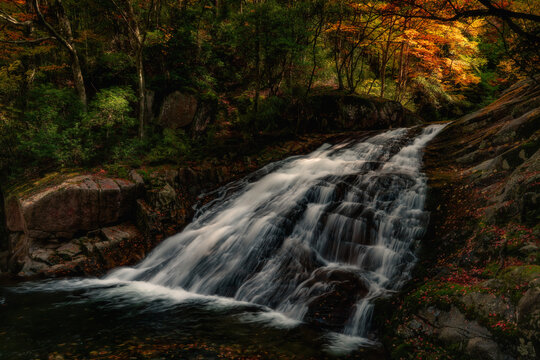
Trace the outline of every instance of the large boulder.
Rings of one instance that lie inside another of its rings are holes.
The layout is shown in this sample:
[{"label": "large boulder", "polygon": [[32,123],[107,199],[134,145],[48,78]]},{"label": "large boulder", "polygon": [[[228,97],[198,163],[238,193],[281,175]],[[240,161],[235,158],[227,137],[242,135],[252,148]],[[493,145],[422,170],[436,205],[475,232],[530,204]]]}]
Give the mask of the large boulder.
[{"label": "large boulder", "polygon": [[300,128],[307,131],[316,130],[322,131],[333,130],[366,130],[385,129],[395,127],[405,127],[417,125],[422,123],[421,119],[405,108],[399,102],[370,96],[362,96],[354,94],[350,94],[339,91],[324,91],[319,93],[315,93],[309,97],[300,112],[304,114]]},{"label": "large boulder", "polygon": [[196,98],[192,95],[182,93],[178,91],[175,91],[167,96],[164,100],[161,109],[158,120],[158,123],[162,126],[167,128],[176,129],[188,126],[193,122],[197,111],[198,103]]},{"label": "large boulder", "polygon": [[106,178],[90,175],[82,175],[65,180],[61,184],[43,189],[28,195],[10,195],[6,202],[6,221],[8,229],[13,233],[22,232],[28,237],[34,239],[57,238],[72,238],[75,233],[97,229],[105,225],[118,222],[134,214],[135,202],[141,191],[141,185],[127,180]]}]

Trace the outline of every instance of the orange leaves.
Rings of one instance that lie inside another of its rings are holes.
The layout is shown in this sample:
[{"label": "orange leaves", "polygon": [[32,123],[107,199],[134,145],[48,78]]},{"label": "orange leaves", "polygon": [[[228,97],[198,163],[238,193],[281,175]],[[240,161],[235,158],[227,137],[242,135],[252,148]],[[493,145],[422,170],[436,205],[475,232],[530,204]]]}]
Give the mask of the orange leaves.
[{"label": "orange leaves", "polygon": [[0,0],[0,5],[5,4],[15,6],[24,6],[26,2],[25,0]]},{"label": "orange leaves", "polygon": [[478,44],[467,35],[463,27],[452,24],[434,22],[430,22],[421,27],[412,29],[408,29],[403,32],[401,39],[409,44],[411,54],[416,61],[416,75],[431,75],[441,79],[445,78],[445,83],[454,86],[466,86],[477,83],[481,80],[475,73],[475,69],[481,60],[476,58],[478,53]]},{"label": "orange leaves", "polygon": [[336,32],[351,33],[355,33],[359,31],[360,30],[357,26],[344,24],[340,23],[335,23],[330,25],[328,29],[325,30],[328,32]]},{"label": "orange leaves", "polygon": [[53,64],[53,65],[40,66],[39,69],[40,70],[46,72],[53,72],[58,71],[64,69],[68,67],[68,65],[64,63],[65,64],[57,65]]}]

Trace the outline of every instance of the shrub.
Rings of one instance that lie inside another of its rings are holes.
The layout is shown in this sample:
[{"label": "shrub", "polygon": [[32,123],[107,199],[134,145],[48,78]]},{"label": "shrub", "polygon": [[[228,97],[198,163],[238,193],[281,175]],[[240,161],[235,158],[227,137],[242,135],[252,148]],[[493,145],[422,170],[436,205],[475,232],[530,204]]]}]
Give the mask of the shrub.
[{"label": "shrub", "polygon": [[159,162],[174,161],[179,162],[182,157],[191,153],[192,147],[191,141],[183,129],[169,129],[167,128],[163,130],[163,137],[151,151],[147,158],[151,162]]},{"label": "shrub", "polygon": [[115,155],[118,159],[121,152],[117,151],[113,154],[115,148],[130,138],[132,138],[136,135],[136,131],[135,127],[136,121],[131,115],[132,110],[131,103],[136,101],[136,97],[130,88],[118,87],[113,87],[100,90],[92,101],[89,106],[89,111],[85,116],[83,122],[84,128],[88,130],[89,136],[88,140],[96,156],[105,159]]},{"label": "shrub", "polygon": [[32,164],[40,166],[47,166],[76,164],[82,161],[84,157],[81,139],[85,138],[79,125],[82,113],[82,105],[77,96],[72,90],[67,88],[59,89],[55,88],[50,85],[42,85],[30,91],[27,106],[28,110],[24,114],[22,126],[18,129],[16,151],[21,157]]}]

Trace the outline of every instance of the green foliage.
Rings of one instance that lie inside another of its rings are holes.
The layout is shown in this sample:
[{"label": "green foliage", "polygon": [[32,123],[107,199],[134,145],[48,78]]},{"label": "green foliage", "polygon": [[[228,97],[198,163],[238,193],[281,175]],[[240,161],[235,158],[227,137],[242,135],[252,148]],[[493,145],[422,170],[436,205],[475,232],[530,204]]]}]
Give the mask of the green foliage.
[{"label": "green foliage", "polygon": [[[150,112],[155,116],[164,97],[175,90],[196,94],[202,102],[211,104],[212,119],[220,119],[208,125],[204,133],[192,129],[176,130],[165,129],[146,118],[146,140],[137,140],[135,118],[138,114],[134,92],[137,87],[137,45],[129,22],[119,10],[124,4],[107,1],[85,1],[65,0],[62,5],[72,28],[89,103],[86,113],[73,90],[73,59],[56,41],[47,41],[25,45],[1,43],[0,71],[0,166],[2,173],[15,175],[32,168],[36,174],[46,168],[114,162],[137,165],[146,160],[162,162],[211,151],[219,146],[220,136],[239,129],[246,142],[256,141],[260,133],[296,131],[299,109],[310,89],[338,86],[336,64],[343,63],[341,78],[349,90],[383,95],[407,104],[427,120],[451,118],[493,99],[499,90],[502,75],[513,69],[510,60],[503,72],[500,60],[506,57],[505,43],[479,29],[458,31],[453,35],[454,43],[466,42],[469,46],[437,45],[435,40],[445,40],[435,31],[425,38],[422,26],[417,33],[404,34],[408,25],[386,19],[384,15],[370,16],[371,11],[383,6],[384,2],[340,2],[317,0],[240,2],[236,1],[202,2],[195,1],[163,2],[151,9],[147,3],[135,3],[134,14],[144,38],[142,54],[146,88],[154,92]],[[21,40],[49,36],[41,24],[35,24],[31,34],[4,22],[3,40]],[[2,9],[20,20],[34,18],[31,10],[5,2]],[[464,71],[482,79],[478,84],[463,80],[458,86],[449,77]],[[410,45],[403,54],[401,46],[391,46],[382,66],[383,38],[397,44],[405,39]],[[433,70],[450,62],[451,72],[421,72],[418,67],[434,63]],[[53,27],[59,26],[56,10],[47,15]],[[421,62],[412,58],[418,48],[424,49]],[[409,67],[398,71],[404,61]]]},{"label": "green foliage", "polygon": [[135,81],[135,64],[133,58],[128,54],[119,50],[118,52],[108,52],[98,55],[89,70],[89,76],[94,84],[99,88],[103,88],[120,84],[128,84]]},{"label": "green foliage", "polygon": [[68,88],[58,88],[46,83],[30,91],[27,103],[27,110],[22,118],[3,116],[0,128],[0,142],[3,146],[0,152],[1,168],[10,170],[8,176],[16,176],[30,166],[38,170],[46,170],[58,167],[90,165],[106,160],[119,161],[136,158],[142,146],[135,138],[136,132],[134,128],[135,121],[132,115],[132,103],[136,100],[132,90],[128,88],[114,87],[100,90],[89,104],[89,111],[85,114],[83,107],[74,91]]},{"label": "green foliage", "polygon": [[232,46],[237,53],[243,54],[247,65],[244,69],[244,78],[251,80],[250,84],[252,89],[260,88],[269,89],[271,94],[276,94],[283,81],[289,86],[307,77],[308,69],[303,62],[309,47],[310,27],[307,16],[309,3],[300,1],[288,6],[283,6],[277,1],[272,0],[267,2],[251,4],[243,13],[237,14],[233,19],[232,38]]},{"label": "green foliage", "polygon": [[441,83],[431,78],[417,77],[414,81],[412,97],[418,114],[426,121],[435,121],[452,118],[462,115],[462,108],[468,105],[463,100],[447,92],[441,84]]},{"label": "green foliage", "polygon": [[191,152],[191,141],[183,129],[164,129],[162,139],[158,142],[156,146],[152,148],[147,158],[148,161],[152,163],[157,163],[171,161],[175,161],[180,162],[180,160]]},{"label": "green foliage", "polygon": [[257,130],[266,132],[270,131],[283,130],[290,125],[287,123],[285,111],[290,103],[290,99],[276,96],[272,96],[265,99],[261,102],[258,113],[253,116],[255,116],[254,123]]},{"label": "green foliage", "polygon": [[18,60],[14,62],[0,68],[0,103],[7,103],[15,97],[18,93],[20,89],[21,83],[24,79],[22,71],[23,71],[23,67],[21,61]]},{"label": "green foliage", "polygon": [[27,106],[29,110],[25,112],[24,117],[25,127],[16,132],[18,142],[17,153],[29,162],[35,165],[60,165],[77,164],[84,160],[84,152],[82,142],[84,135],[79,123],[82,113],[82,107],[75,93],[68,88],[58,89],[48,85],[41,85],[30,92]]},{"label": "green foliage", "polygon": [[108,134],[112,128],[119,127],[129,127],[135,125],[135,119],[129,116],[131,110],[130,103],[136,101],[135,95],[130,88],[112,87],[113,88],[103,89],[97,93],[95,98],[90,105],[90,110],[85,119],[85,125],[94,128],[104,128]]}]

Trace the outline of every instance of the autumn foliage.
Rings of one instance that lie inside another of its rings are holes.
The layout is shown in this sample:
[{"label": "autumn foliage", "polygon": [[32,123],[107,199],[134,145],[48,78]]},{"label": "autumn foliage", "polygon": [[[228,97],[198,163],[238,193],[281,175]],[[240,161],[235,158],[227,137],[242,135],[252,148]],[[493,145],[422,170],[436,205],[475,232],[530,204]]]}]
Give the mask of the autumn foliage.
[{"label": "autumn foliage", "polygon": [[[163,161],[163,156],[181,157],[194,149],[212,149],[214,135],[241,131],[248,140],[265,131],[298,131],[298,121],[277,122],[287,104],[300,104],[318,88],[336,88],[349,93],[381,97],[398,101],[427,120],[454,118],[492,100],[500,90],[517,80],[538,71],[539,8],[532,1],[448,0],[406,0],[402,1],[332,0],[183,1],[151,0],[0,0],[0,167],[7,176],[17,176],[25,163],[37,166],[83,166],[106,161]],[[164,97],[175,90],[193,94],[211,109],[213,123],[205,134],[193,133],[192,129],[168,130],[152,121]],[[121,116],[113,119],[99,118],[95,109],[104,107],[103,94],[121,95],[116,104],[123,103]],[[75,93],[81,106],[63,108],[66,99],[72,99]],[[98,132],[97,124],[115,124]],[[55,149],[49,148],[43,143],[57,144]],[[166,152],[175,143],[173,153]],[[48,96],[36,96],[41,91]]]}]

